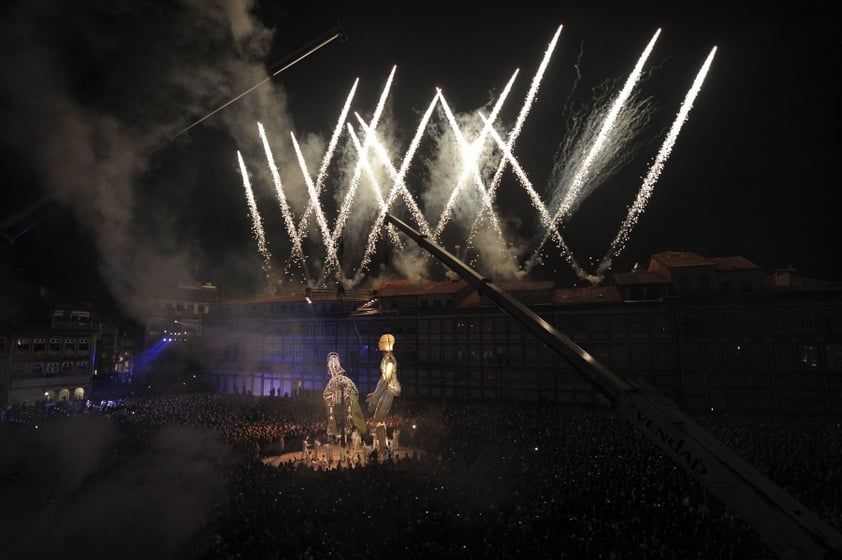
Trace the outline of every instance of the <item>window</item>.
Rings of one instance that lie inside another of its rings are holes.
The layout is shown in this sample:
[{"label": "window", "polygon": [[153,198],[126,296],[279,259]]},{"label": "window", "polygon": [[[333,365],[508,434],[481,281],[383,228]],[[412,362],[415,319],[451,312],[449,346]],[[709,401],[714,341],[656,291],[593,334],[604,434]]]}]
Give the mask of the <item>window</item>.
[{"label": "window", "polygon": [[610,325],[611,333],[614,338],[625,338],[627,335],[627,328],[626,317],[623,315],[612,315],[610,319]]},{"label": "window", "polygon": [[793,368],[793,344],[779,341],[772,346],[773,354],[773,358],[772,367],[778,370],[787,370]]},{"label": "window", "polygon": [[72,353],[76,351],[76,338],[66,338],[64,341],[64,353]]},{"label": "window", "polygon": [[33,340],[33,352],[37,353],[41,353],[45,352],[46,348],[46,339],[38,338]]},{"label": "window", "polygon": [[647,316],[639,313],[629,315],[628,320],[629,333],[632,338],[646,338],[649,334]]},{"label": "window", "polygon": [[633,345],[631,348],[631,364],[634,369],[639,370],[646,370],[650,369],[649,348],[647,345]]},{"label": "window", "polygon": [[672,357],[672,350],[670,346],[666,344],[655,344],[653,350],[654,368],[660,370],[669,370],[673,368]]},{"label": "window", "polygon": [[62,339],[54,337],[49,339],[49,346],[48,348],[50,353],[58,353],[61,351],[62,343]]},{"label": "window", "polygon": [[825,350],[827,366],[832,369],[842,369],[842,343],[827,343],[825,346]]},{"label": "window", "polygon": [[596,315],[591,318],[591,331],[593,335],[597,335],[601,336],[606,334],[608,329],[606,316],[601,315]]},{"label": "window", "polygon": [[80,338],[78,342],[78,352],[82,353],[86,353],[90,351],[90,340],[86,338]]},{"label": "window", "polygon": [[799,347],[799,361],[801,365],[805,367],[814,368],[818,366],[818,349],[816,345],[812,344],[801,344]]},{"label": "window", "polygon": [[31,371],[32,375],[37,376],[43,376],[44,374],[44,365],[41,363],[34,363],[31,367]]},{"label": "window", "polygon": [[664,314],[658,313],[651,316],[652,322],[652,331],[654,336],[658,338],[663,338],[668,337],[669,333],[669,326],[667,318]]},{"label": "window", "polygon": [[697,371],[701,369],[701,350],[699,344],[689,343],[683,346],[682,351],[682,356],[685,369],[689,371]]},{"label": "window", "polygon": [[83,311],[71,311],[70,316],[70,322],[74,324],[82,325],[86,325],[90,324],[90,313]]},{"label": "window", "polygon": [[63,362],[61,367],[62,371],[63,372],[68,373],[72,371],[74,367],[74,365],[72,361],[67,361]]},{"label": "window", "polygon": [[809,331],[814,328],[812,311],[808,308],[799,308],[796,313],[797,328],[802,331]]}]

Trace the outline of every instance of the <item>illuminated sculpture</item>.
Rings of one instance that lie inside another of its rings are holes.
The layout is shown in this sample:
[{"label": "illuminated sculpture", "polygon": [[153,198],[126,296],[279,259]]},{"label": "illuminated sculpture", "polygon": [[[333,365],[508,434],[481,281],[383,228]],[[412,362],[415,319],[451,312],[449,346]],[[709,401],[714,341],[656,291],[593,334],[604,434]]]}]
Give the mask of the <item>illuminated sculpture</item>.
[{"label": "illuminated sculpture", "polygon": [[[345,371],[341,366],[338,353],[330,352],[327,357],[327,369],[331,376],[323,392],[323,397],[328,409],[328,436],[345,436],[351,434],[353,425],[360,433],[366,433],[367,427],[358,399],[359,393],[355,383],[348,377],[344,375]],[[342,424],[337,427],[337,417],[338,415]]]},{"label": "illuminated sculpture", "polygon": [[384,353],[380,364],[381,376],[374,392],[369,393],[366,398],[369,411],[374,413],[372,419],[375,425],[375,433],[380,451],[383,452],[387,449],[385,418],[389,412],[394,398],[400,395],[401,389],[397,374],[398,364],[393,352],[395,337],[390,333],[385,333],[380,337],[378,349]]}]

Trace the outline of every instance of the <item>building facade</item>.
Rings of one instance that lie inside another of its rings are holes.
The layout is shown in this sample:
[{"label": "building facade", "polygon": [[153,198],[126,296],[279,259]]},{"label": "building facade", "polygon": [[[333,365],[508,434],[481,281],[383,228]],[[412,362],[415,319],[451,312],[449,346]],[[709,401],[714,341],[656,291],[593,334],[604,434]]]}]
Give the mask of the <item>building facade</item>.
[{"label": "building facade", "polygon": [[[556,288],[551,282],[498,285],[621,377],[646,381],[689,411],[771,412],[838,411],[842,408],[842,290],[831,287],[816,289],[765,289],[763,270],[741,257],[707,259],[691,253],[655,254],[640,280],[619,273],[607,285],[584,288]],[[338,352],[343,366],[363,393],[373,390],[379,377],[378,339],[382,333],[393,332],[403,396],[420,398],[542,400],[575,403],[599,402],[603,397],[585,381],[578,368],[545,346],[525,327],[459,280],[418,286],[394,281],[366,294],[307,293],[219,302],[211,306],[204,320],[200,352],[203,374],[211,387],[219,391],[269,395],[321,390],[329,378],[324,362],[329,352]]]},{"label": "building facade", "polygon": [[52,309],[51,320],[48,325],[15,327],[12,332],[9,356],[9,386],[6,404],[29,403],[41,401],[56,402],[74,400],[83,400],[89,397],[92,390],[97,342],[101,324],[97,311],[88,308],[59,306]]}]

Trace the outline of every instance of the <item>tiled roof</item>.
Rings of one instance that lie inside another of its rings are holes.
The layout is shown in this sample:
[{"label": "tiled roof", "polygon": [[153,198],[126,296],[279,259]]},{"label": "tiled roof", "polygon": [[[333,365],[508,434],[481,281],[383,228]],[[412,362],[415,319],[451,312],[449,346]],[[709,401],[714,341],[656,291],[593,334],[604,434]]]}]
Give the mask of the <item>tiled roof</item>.
[{"label": "tiled roof", "polygon": [[633,285],[669,284],[668,280],[658,272],[652,272],[643,270],[639,271],[622,273],[614,273],[613,278],[615,283],[620,286]]},{"label": "tiled roof", "polygon": [[717,264],[717,269],[726,271],[731,270],[757,270],[761,268],[758,265],[742,256],[732,256],[730,257],[712,257],[710,260]]},{"label": "tiled roof", "polygon": [[668,251],[654,254],[650,257],[663,265],[670,268],[700,266],[709,266],[715,264],[710,260],[692,252],[685,252]]}]

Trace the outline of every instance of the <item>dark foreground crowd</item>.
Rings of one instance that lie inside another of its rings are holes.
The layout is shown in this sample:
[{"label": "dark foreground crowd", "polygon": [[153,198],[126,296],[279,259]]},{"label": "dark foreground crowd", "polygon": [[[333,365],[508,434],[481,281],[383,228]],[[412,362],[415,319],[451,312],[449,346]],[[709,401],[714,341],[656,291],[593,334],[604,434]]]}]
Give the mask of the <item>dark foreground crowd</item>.
[{"label": "dark foreground crowd", "polygon": [[[0,425],[0,542],[10,558],[82,557],[86,558],[271,559],[448,559],[452,558],[617,559],[775,558],[755,532],[610,408],[576,408],[555,404],[397,401],[387,422],[390,431],[400,430],[400,446],[391,457],[326,470],[296,459],[269,466],[262,459],[268,454],[303,450],[303,441],[325,437],[324,407],[319,395],[274,398],[245,395],[192,394],[9,409]],[[837,530],[842,530],[842,430],[839,418],[743,418],[723,415],[698,418],[700,424]]]}]

